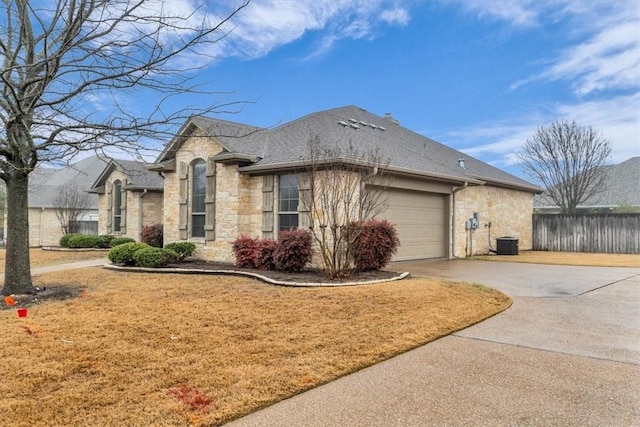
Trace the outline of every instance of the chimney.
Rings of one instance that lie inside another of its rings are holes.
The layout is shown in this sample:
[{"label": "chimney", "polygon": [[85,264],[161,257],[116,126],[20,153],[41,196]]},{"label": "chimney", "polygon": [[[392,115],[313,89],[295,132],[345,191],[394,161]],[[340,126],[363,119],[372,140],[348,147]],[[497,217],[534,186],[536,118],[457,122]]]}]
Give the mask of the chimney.
[{"label": "chimney", "polygon": [[392,113],[385,113],[383,118],[388,121],[397,125],[399,125],[400,121],[395,118],[394,118]]}]

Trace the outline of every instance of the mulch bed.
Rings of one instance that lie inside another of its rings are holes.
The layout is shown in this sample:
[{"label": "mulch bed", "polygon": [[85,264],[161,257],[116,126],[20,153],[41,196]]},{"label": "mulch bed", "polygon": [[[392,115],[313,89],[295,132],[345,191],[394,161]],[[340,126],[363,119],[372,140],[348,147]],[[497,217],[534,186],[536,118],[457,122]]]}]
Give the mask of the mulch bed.
[{"label": "mulch bed", "polygon": [[239,268],[230,263],[226,263],[200,260],[185,260],[185,262],[167,265],[167,268],[197,269],[210,270],[219,270],[245,272],[256,273],[274,280],[291,282],[306,283],[315,283],[338,284],[348,282],[355,282],[390,279],[398,276],[399,272],[386,271],[352,272],[349,277],[330,280],[321,269],[305,269],[304,271],[296,273],[288,273],[279,271]]}]

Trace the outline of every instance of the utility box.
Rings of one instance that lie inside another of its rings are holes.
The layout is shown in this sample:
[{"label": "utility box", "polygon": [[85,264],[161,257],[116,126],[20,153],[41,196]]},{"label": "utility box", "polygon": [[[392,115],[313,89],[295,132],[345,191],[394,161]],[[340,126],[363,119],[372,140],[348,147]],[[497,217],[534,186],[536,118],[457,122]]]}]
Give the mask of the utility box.
[{"label": "utility box", "polygon": [[518,242],[519,242],[518,238],[510,237],[501,237],[497,239],[497,249],[496,251],[497,255],[518,255]]}]

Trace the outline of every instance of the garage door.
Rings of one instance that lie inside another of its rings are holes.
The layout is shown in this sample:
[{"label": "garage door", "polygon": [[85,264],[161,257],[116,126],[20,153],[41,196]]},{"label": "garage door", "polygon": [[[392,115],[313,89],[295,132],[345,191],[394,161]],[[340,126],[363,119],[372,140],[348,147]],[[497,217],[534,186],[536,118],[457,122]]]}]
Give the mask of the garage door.
[{"label": "garage door", "polygon": [[447,237],[448,225],[446,203],[447,199],[445,195],[415,191],[394,189],[390,189],[385,192],[389,207],[380,217],[385,218],[395,225],[400,242],[400,246],[394,260],[405,260],[446,257]]}]

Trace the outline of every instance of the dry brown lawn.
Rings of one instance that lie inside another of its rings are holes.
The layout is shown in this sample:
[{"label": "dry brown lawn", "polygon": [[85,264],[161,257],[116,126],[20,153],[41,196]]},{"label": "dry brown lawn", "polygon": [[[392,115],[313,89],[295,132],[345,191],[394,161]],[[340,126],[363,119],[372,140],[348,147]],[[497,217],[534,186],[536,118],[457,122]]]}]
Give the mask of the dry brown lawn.
[{"label": "dry brown lawn", "polygon": [[588,253],[562,252],[538,251],[520,251],[518,255],[498,255],[476,256],[472,259],[505,262],[514,262],[561,265],[591,266],[612,267],[640,267],[640,255],[634,254],[610,254]]},{"label": "dry brown lawn", "polygon": [[70,286],[86,290],[83,296],[62,301],[48,301],[30,307],[27,319],[17,317],[16,309],[0,310],[0,331],[2,335],[0,397],[1,420],[12,425],[216,425],[393,356],[494,315],[511,305],[508,296],[482,286],[422,278],[368,286],[333,288],[299,288],[277,287],[239,277],[123,273],[94,268],[43,275],[35,278],[36,286]]},{"label": "dry brown lawn", "polygon": [[[32,248],[30,251],[30,261],[32,267],[40,267],[44,266],[68,263],[85,260],[105,258],[107,257],[107,251],[46,251],[39,248]],[[5,257],[6,251],[4,248],[0,250],[0,272],[3,272],[5,267]]]}]

